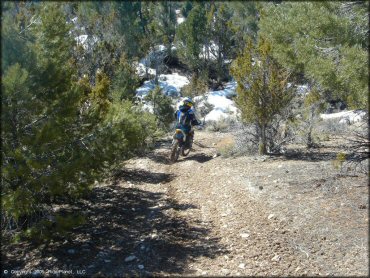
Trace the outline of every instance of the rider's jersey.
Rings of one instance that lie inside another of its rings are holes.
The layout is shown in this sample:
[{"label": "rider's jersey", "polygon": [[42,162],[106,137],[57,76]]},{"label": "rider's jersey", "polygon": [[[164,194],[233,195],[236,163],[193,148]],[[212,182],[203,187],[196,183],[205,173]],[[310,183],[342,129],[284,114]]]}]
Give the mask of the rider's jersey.
[{"label": "rider's jersey", "polygon": [[191,128],[191,126],[195,125],[199,125],[199,123],[196,118],[193,110],[184,106],[180,106],[178,111],[176,113],[176,121],[177,119],[176,127],[179,128],[183,129],[184,131],[189,132]]}]

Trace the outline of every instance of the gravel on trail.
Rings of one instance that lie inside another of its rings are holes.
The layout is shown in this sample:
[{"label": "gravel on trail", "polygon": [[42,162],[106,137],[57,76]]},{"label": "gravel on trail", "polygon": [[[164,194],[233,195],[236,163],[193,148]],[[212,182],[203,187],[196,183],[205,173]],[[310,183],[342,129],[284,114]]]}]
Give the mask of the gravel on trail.
[{"label": "gravel on trail", "polygon": [[159,144],[155,150],[148,155],[130,160],[107,182],[96,187],[88,200],[83,201],[77,209],[84,212],[89,222],[76,229],[71,239],[36,248],[30,244],[15,244],[6,248],[2,260],[6,267],[20,270],[45,269],[73,270],[75,275],[79,269],[89,276],[123,276],[127,275],[182,276],[317,276],[368,276],[368,177],[340,175],[326,156],[312,158],[276,156],[270,157],[243,156],[226,158],[219,155],[218,150],[220,142],[227,140],[232,134],[197,131],[193,150],[187,157],[182,157],[175,163],[169,162],[170,137]]}]

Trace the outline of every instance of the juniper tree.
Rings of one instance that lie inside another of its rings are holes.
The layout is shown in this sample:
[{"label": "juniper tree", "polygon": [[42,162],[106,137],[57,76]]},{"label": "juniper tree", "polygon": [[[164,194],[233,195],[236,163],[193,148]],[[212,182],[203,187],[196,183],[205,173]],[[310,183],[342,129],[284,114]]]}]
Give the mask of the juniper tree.
[{"label": "juniper tree", "polygon": [[185,22],[182,23],[178,28],[176,34],[176,40],[178,48],[178,51],[181,61],[187,65],[194,72],[198,73],[202,67],[203,63],[200,58],[200,54],[202,53],[202,49],[206,40],[208,35],[207,32],[206,11],[204,7],[204,3],[195,3],[192,9],[191,9]]},{"label": "juniper tree", "polygon": [[351,108],[363,109],[367,107],[368,85],[368,45],[369,25],[368,21],[369,13],[369,3],[365,1],[345,2],[329,2],[305,2],[301,3],[285,2],[278,4],[264,3],[259,24],[259,33],[269,39],[274,47],[272,51],[273,57],[283,66],[296,74],[303,77],[313,83],[317,84],[322,98],[329,100],[341,99],[347,102]]},{"label": "juniper tree", "polygon": [[232,74],[238,83],[237,90],[238,95],[236,99],[236,103],[241,112],[242,120],[246,123],[255,124],[258,128],[259,150],[260,154],[266,154],[268,141],[267,134],[269,126],[277,115],[289,104],[293,96],[292,92],[287,86],[289,74],[278,65],[271,55],[271,46],[269,42],[260,37],[258,45],[254,45],[250,39],[246,47],[241,54],[234,62],[231,69]]},{"label": "juniper tree", "polygon": [[[105,173],[122,160],[131,156],[140,148],[144,147],[147,138],[152,136],[156,127],[155,117],[133,109],[132,104],[115,99],[112,94],[110,78],[102,71],[97,72],[95,85],[90,85],[89,76],[79,77],[73,52],[76,48],[74,39],[71,35],[71,26],[66,19],[62,3],[42,3],[36,14],[38,20],[27,31],[31,34],[26,36],[21,35],[16,23],[6,25],[3,39],[7,46],[4,50],[7,61],[3,64],[2,85],[2,192],[2,214],[9,223],[15,223],[22,217],[29,221],[31,215],[50,208],[56,202],[69,203],[79,198],[93,186],[95,180],[103,179]],[[57,217],[57,227],[69,227],[62,221],[70,221],[70,218]],[[20,48],[26,52],[18,56],[16,51]],[[6,13],[7,22],[12,23],[10,14]],[[32,234],[42,235],[41,230]],[[53,232],[47,228],[49,235]]]},{"label": "juniper tree", "polygon": [[159,86],[156,86],[153,90],[149,92],[145,99],[151,103],[153,107],[153,112],[156,117],[158,122],[158,126],[162,129],[166,130],[168,128],[169,124],[173,122],[175,112],[172,106],[172,102],[171,98],[165,95],[162,90]]}]

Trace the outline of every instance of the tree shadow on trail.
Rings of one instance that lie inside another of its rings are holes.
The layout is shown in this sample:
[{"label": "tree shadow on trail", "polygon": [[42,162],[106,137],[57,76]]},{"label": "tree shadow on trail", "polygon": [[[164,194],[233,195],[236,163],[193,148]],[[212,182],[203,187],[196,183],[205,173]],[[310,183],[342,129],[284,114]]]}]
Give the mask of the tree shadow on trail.
[{"label": "tree shadow on trail", "polygon": [[167,183],[173,180],[175,176],[176,175],[164,173],[157,173],[140,169],[122,169],[114,174],[112,178],[112,183],[113,185],[117,185],[121,180],[126,181],[134,183],[148,183],[152,184]]},{"label": "tree shadow on trail", "polygon": [[332,151],[334,152],[322,152],[321,153],[319,149],[318,150],[310,151],[306,150],[302,151],[291,150],[287,151],[284,155],[279,155],[288,160],[309,161],[317,162],[320,161],[326,161],[335,160],[338,152]]},{"label": "tree shadow on trail", "polygon": [[[167,197],[161,193],[155,193],[134,188],[124,188],[113,185],[95,188],[88,200],[81,201],[74,207],[74,211],[81,212],[86,216],[87,223],[80,227],[75,229],[69,241],[60,240],[40,249],[39,257],[33,258],[41,263],[37,265],[37,269],[72,269],[75,274],[77,270],[84,270],[87,276],[97,275],[102,276],[141,276],[171,274],[192,274],[188,270],[188,264],[198,257],[202,256],[212,258],[228,253],[220,243],[220,238],[210,237],[211,223],[206,224],[187,220],[177,212],[198,208],[191,204],[179,204],[173,199]],[[29,263],[25,258],[23,267]],[[7,261],[7,266],[16,263]],[[25,250],[26,254],[33,250]]]},{"label": "tree shadow on trail", "polygon": [[197,161],[199,163],[204,163],[209,161],[213,159],[213,157],[204,153],[196,153],[194,154],[190,153],[189,156],[185,157],[177,162],[189,161],[194,160],[192,161]]}]

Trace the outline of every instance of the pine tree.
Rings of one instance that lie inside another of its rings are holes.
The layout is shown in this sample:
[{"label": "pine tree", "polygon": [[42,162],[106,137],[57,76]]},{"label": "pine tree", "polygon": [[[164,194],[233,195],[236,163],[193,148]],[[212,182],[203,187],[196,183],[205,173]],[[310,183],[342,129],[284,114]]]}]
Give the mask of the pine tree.
[{"label": "pine tree", "polygon": [[226,65],[225,61],[231,59],[234,55],[236,53],[235,48],[235,44],[234,40],[235,36],[235,29],[231,22],[231,18],[233,17],[233,12],[226,3],[214,3],[211,7],[211,9],[208,14],[208,22],[209,38],[212,43],[209,47],[211,55],[216,58],[216,76],[218,84],[223,80],[228,77],[228,69]]},{"label": "pine tree", "polygon": [[153,112],[156,117],[158,121],[158,124],[161,129],[166,130],[168,129],[169,124],[173,122],[174,114],[175,112],[172,106],[172,102],[171,98],[163,94],[162,89],[158,86],[156,86],[156,88],[149,92],[145,99],[151,103],[153,107]]},{"label": "pine tree", "polygon": [[176,39],[178,47],[178,51],[181,61],[187,65],[194,72],[199,72],[203,63],[200,58],[207,36],[208,36],[207,31],[206,12],[203,3],[195,3],[188,16],[186,21],[179,26],[176,33]]},{"label": "pine tree", "polygon": [[[147,139],[152,137],[156,129],[155,117],[134,108],[131,103],[115,99],[111,89],[111,81],[107,74],[102,71],[98,71],[95,78],[95,85],[91,85],[89,76],[79,77],[74,57],[75,43],[63,4],[57,3],[42,3],[35,14],[38,19],[27,31],[27,37],[18,38],[18,24],[12,22],[10,14],[12,8],[6,15],[7,21],[13,23],[6,27],[6,44],[15,48],[6,47],[6,53],[9,54],[2,76],[2,178],[2,216],[11,223],[17,223],[21,218],[25,219],[28,226],[34,227],[25,234],[42,238],[46,231],[52,235],[50,221],[44,219],[37,224],[30,222],[31,215],[47,210],[51,213],[51,207],[55,202],[70,203],[79,198],[91,188],[95,180],[101,180],[107,171],[146,146]],[[62,230],[77,222],[69,218],[58,217],[57,226]],[[25,55],[17,56],[18,46],[26,51]]]},{"label": "pine tree", "polygon": [[353,3],[337,2],[307,2],[303,3],[285,2],[277,5],[265,3],[261,11],[260,34],[268,38],[274,47],[273,55],[279,63],[297,75],[303,76],[318,88],[322,97],[328,100],[344,99],[352,108],[367,108],[368,84],[368,67],[367,60],[368,38],[368,12],[369,2],[358,1]]},{"label": "pine tree", "polygon": [[125,53],[123,53],[120,59],[120,63],[115,70],[115,74],[113,80],[112,88],[114,96],[115,97],[120,100],[124,99],[127,100],[133,100],[136,93],[136,88],[139,87],[139,79],[136,74],[136,70],[133,65],[128,59]]},{"label": "pine tree", "polygon": [[288,74],[278,66],[271,55],[271,45],[265,39],[261,38],[255,47],[250,39],[242,54],[234,61],[231,71],[238,84],[237,90],[238,94],[236,101],[238,108],[241,110],[242,120],[247,123],[251,123],[256,125],[258,129],[259,147],[260,154],[267,154],[268,141],[267,134],[269,126],[277,115],[289,104],[293,96],[292,92],[287,87]]}]

